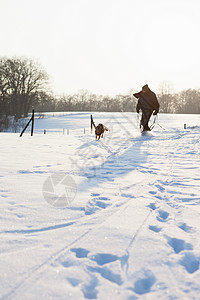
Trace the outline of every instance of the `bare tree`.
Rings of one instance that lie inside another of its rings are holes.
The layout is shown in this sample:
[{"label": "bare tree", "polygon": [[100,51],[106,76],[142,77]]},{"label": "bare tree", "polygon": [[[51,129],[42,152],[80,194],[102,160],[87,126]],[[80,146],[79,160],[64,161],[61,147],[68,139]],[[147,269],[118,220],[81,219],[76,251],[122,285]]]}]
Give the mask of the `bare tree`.
[{"label": "bare tree", "polygon": [[191,114],[200,113],[200,90],[188,89],[189,90],[185,90],[179,93],[178,98],[178,104],[179,102],[178,108],[178,112],[181,113],[189,113]]},{"label": "bare tree", "polygon": [[158,97],[158,98],[160,105],[160,112],[168,113],[173,112],[173,105],[172,86],[170,82],[164,81],[160,84],[159,90]]},{"label": "bare tree", "polygon": [[34,103],[37,99],[38,93],[44,91],[48,81],[48,76],[46,72],[39,64],[32,60],[25,58],[8,58],[4,57],[0,59],[0,96],[2,101],[7,103],[9,107],[9,114],[14,115],[16,119],[20,118],[22,115],[27,116],[30,109]]}]

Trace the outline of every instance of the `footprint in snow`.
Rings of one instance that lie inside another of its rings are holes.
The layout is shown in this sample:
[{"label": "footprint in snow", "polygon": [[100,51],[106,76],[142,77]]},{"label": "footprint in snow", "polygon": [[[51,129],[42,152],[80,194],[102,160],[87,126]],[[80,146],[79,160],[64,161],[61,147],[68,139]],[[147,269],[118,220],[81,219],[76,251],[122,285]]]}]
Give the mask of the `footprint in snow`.
[{"label": "footprint in snow", "polygon": [[[86,258],[88,256],[89,252],[87,249],[81,248],[70,248],[71,252],[75,253],[76,257],[79,258]],[[69,256],[67,260],[65,260],[65,258],[62,262],[61,260],[61,264],[66,268],[67,268],[77,265],[77,260],[73,257],[69,258]]]},{"label": "footprint in snow", "polygon": [[169,213],[165,211],[160,209],[158,212],[157,220],[161,222],[166,222],[169,215]]},{"label": "footprint in snow", "polygon": [[104,209],[108,206],[109,206],[109,204],[104,202],[100,200],[97,200],[95,203],[96,206]]},{"label": "footprint in snow", "polygon": [[187,252],[189,253],[185,253],[181,260],[179,261],[180,265],[184,266],[187,272],[191,274],[195,272],[200,269],[199,268],[200,259],[198,256],[198,258],[193,255],[194,254]]},{"label": "footprint in snow", "polygon": [[109,268],[105,267],[94,267],[88,266],[88,271],[98,273],[105,279],[109,280],[109,281],[117,284],[118,285],[122,285],[123,282],[121,278],[120,274],[117,274],[110,270]]},{"label": "footprint in snow", "polygon": [[67,260],[63,260],[61,261],[61,265],[65,268],[75,267],[74,266],[76,265],[76,261],[72,258],[68,258]]},{"label": "footprint in snow", "polygon": [[151,208],[152,210],[156,210],[156,206],[155,203],[150,203],[147,207]]},{"label": "footprint in snow", "polygon": [[128,288],[131,290],[135,292],[136,294],[141,295],[145,294],[150,292],[153,285],[155,284],[156,280],[155,276],[150,272],[146,272],[146,273],[143,278],[141,278],[135,281],[134,286],[133,288]]},{"label": "footprint in snow", "polygon": [[102,265],[110,263],[120,259],[118,256],[112,254],[106,253],[97,253],[99,254],[91,255],[90,259],[96,262],[97,262],[98,265]]},{"label": "footprint in snow", "polygon": [[109,199],[105,197],[97,197],[96,199],[96,197],[89,201],[89,202],[85,209],[85,214],[88,215],[92,214],[101,209],[103,209],[108,208],[106,207],[110,206],[110,204],[104,201],[108,201]]},{"label": "footprint in snow", "polygon": [[157,233],[161,231],[162,228],[161,228],[157,226],[149,225],[149,229]]},{"label": "footprint in snow", "polygon": [[83,258],[87,257],[91,260],[96,262],[97,264],[101,266],[115,261],[118,260],[120,260],[120,258],[119,256],[108,253],[104,253],[90,254],[89,256],[87,255],[91,252],[90,251],[84,248],[70,248],[71,252],[75,253],[76,257],[79,258]]},{"label": "footprint in snow", "polygon": [[91,193],[91,196],[94,197],[100,196],[100,194],[98,193]]},{"label": "footprint in snow", "polygon": [[158,193],[155,191],[149,191],[150,194],[155,195]]},{"label": "footprint in snow", "polygon": [[79,279],[71,277],[68,277],[67,279],[72,286],[75,287],[79,285],[80,281]]},{"label": "footprint in snow", "polygon": [[99,200],[109,201],[110,199],[107,197],[98,197]]},{"label": "footprint in snow", "polygon": [[89,251],[83,248],[71,248],[70,250],[75,253],[77,258],[83,258],[87,257],[87,254],[88,256]]},{"label": "footprint in snow", "polygon": [[128,198],[135,198],[133,195],[124,193],[120,195],[123,197]]},{"label": "footprint in snow", "polygon": [[[9,197],[8,196],[3,194],[1,195],[0,196],[0,197],[5,198]],[[0,192],[1,192],[1,191],[0,190]]]},{"label": "footprint in snow", "polygon": [[186,232],[192,232],[192,227],[189,226],[185,223],[180,223],[178,226],[179,228]]},{"label": "footprint in snow", "polygon": [[97,299],[98,290],[97,292],[96,288],[98,284],[98,280],[94,275],[89,282],[90,283],[86,284],[82,287],[82,291],[84,295],[85,298],[88,299]]},{"label": "footprint in snow", "polygon": [[173,238],[168,237],[167,240],[168,238],[168,243],[173,249],[176,254],[177,254],[184,250],[193,250],[193,246],[189,243],[188,243],[181,239]]},{"label": "footprint in snow", "polygon": [[158,185],[160,184],[155,185],[158,189],[160,192],[164,192],[165,190],[164,186],[162,186],[166,183],[163,182],[163,185]]}]

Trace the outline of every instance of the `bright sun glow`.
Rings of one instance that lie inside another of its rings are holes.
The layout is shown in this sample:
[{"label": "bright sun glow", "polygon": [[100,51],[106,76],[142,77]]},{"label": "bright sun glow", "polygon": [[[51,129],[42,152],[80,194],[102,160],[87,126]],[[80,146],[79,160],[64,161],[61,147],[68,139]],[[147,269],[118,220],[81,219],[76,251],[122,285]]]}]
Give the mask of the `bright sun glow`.
[{"label": "bright sun glow", "polygon": [[199,56],[200,50],[199,34],[200,22],[200,0],[79,0],[51,0],[31,0],[28,7],[25,0],[11,1],[2,0],[0,26],[5,29],[2,31],[0,55],[13,56],[26,56],[38,59],[52,77],[52,89],[56,92],[75,92],[84,87],[92,92],[113,94],[127,92],[134,88],[140,88],[143,84],[148,82],[153,89],[157,88],[162,81],[171,81],[176,89],[200,88],[200,60]]},{"label": "bright sun glow", "polygon": [[192,15],[188,11],[188,14],[184,11],[179,15],[175,12],[168,11],[168,13],[162,14],[155,19],[147,29],[146,36],[142,39],[143,44],[148,45],[146,51],[143,51],[141,46],[142,52],[146,55],[147,61],[151,63],[151,67],[157,72],[170,74],[171,73],[175,73],[179,76],[182,71],[192,68],[195,65],[199,50],[199,44],[197,47],[197,42],[196,31],[197,25],[196,21]]}]

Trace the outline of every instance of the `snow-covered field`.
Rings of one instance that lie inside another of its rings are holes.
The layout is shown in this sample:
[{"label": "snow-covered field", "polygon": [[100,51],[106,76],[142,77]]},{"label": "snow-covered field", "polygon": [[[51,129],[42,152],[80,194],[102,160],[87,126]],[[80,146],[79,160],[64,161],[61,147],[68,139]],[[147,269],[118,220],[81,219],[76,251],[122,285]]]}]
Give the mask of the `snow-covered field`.
[{"label": "snow-covered field", "polygon": [[[158,122],[149,136],[141,136],[138,127],[138,120],[135,113],[95,113],[93,116],[96,123],[102,122],[110,129],[100,141],[96,141],[94,135],[90,131],[90,113],[68,113],[64,114],[46,114],[43,119],[39,118],[35,120],[35,134],[32,138],[28,132],[20,138],[18,133],[0,133],[0,242],[0,299],[90,299],[200,299],[200,184],[200,117],[196,115],[159,115]],[[42,134],[45,128],[48,134]],[[185,122],[188,129],[183,129]]]}]

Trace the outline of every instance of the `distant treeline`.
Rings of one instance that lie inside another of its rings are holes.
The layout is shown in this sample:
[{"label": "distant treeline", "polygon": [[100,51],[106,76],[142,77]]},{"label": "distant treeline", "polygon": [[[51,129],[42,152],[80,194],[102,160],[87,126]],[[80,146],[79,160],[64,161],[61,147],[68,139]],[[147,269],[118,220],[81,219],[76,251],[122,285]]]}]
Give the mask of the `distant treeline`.
[{"label": "distant treeline", "polygon": [[[120,94],[113,97],[93,94],[86,90],[80,90],[79,93],[71,95],[64,95],[60,97],[55,98],[51,96],[46,95],[45,101],[39,102],[36,107],[37,111],[43,111],[41,112],[50,111],[80,111],[121,112],[136,112],[136,107],[137,99],[132,96],[133,90],[129,93],[125,95]],[[157,94],[158,100],[160,104],[160,113],[195,114],[200,114],[200,90],[190,89],[176,93],[162,92]]]},{"label": "distant treeline", "polygon": [[[9,125],[9,119],[13,117],[16,121],[23,117],[27,117],[28,113],[34,108],[36,112],[61,111],[86,111],[129,112],[134,112],[135,110],[137,100],[131,95],[137,90],[132,90],[124,96],[124,94],[120,94],[113,97],[104,95],[99,95],[92,93],[84,89],[75,94],[67,94],[60,96],[55,96],[51,90],[50,92],[49,77],[46,71],[35,61],[26,58],[16,57],[12,58],[2,57],[0,60],[0,130],[4,127]],[[192,89],[185,90],[178,93],[172,93],[167,85],[163,83],[157,96],[160,103],[160,112],[167,113],[188,113],[193,114],[200,113],[200,90]]]}]

